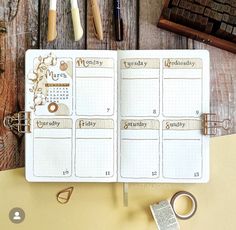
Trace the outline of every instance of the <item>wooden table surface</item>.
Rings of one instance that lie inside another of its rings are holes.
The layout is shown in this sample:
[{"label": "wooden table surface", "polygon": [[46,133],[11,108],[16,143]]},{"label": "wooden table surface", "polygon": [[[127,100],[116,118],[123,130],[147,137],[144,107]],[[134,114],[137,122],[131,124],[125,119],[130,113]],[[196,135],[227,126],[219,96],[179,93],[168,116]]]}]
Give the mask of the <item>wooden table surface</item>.
[{"label": "wooden table surface", "polygon": [[48,0],[0,0],[0,170],[20,167],[24,166],[24,137],[17,137],[3,126],[3,118],[7,115],[24,109],[24,61],[25,51],[30,48],[50,49],[48,48],[59,49],[209,49],[211,58],[211,97],[210,101],[212,113],[218,113],[219,119],[230,118],[233,123],[233,128],[229,131],[218,132],[218,135],[222,135],[236,133],[236,55],[173,33],[172,33],[156,27],[161,11],[163,0],[121,0],[122,16],[124,23],[124,42],[114,42],[113,17],[113,0],[100,0],[99,3],[103,21],[104,33],[104,40],[101,42],[96,39],[94,35],[91,8],[89,1],[83,0],[78,0],[81,15],[82,23],[85,33],[82,39],[78,42],[73,42],[73,34],[71,16],[70,1],[58,0],[58,10],[57,21],[58,35],[57,40],[49,44],[46,39],[47,29]]}]

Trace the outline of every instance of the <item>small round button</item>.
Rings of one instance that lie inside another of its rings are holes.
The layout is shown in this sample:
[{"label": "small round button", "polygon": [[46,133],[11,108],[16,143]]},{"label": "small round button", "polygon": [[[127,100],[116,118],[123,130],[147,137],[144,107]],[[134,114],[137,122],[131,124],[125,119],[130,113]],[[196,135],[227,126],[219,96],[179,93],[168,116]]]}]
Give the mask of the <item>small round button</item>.
[{"label": "small round button", "polygon": [[9,213],[9,218],[12,223],[17,224],[22,223],[24,221],[25,217],[25,213],[23,209],[17,207],[12,209],[11,209]]}]

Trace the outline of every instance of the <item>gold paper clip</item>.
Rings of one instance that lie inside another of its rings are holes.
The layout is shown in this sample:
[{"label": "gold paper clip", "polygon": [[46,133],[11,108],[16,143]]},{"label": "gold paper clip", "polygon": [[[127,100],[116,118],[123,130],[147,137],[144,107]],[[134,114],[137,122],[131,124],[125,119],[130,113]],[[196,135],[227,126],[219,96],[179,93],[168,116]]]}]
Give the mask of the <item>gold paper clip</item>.
[{"label": "gold paper clip", "polygon": [[65,189],[64,189],[58,192],[57,195],[57,201],[62,204],[65,204],[69,202],[71,196],[74,189],[74,187],[70,187]]},{"label": "gold paper clip", "polygon": [[30,129],[31,123],[30,112],[22,111],[20,111],[20,112],[12,114],[13,115],[8,115],[4,118],[3,123],[5,127],[9,129],[15,134],[19,136],[25,133],[29,133],[31,132]]},{"label": "gold paper clip", "polygon": [[217,119],[217,115],[213,113],[206,113],[204,114],[203,115],[203,134],[206,135],[213,135],[213,136],[217,134],[217,130],[219,129],[230,130],[232,126],[232,123],[230,119],[219,120]]}]

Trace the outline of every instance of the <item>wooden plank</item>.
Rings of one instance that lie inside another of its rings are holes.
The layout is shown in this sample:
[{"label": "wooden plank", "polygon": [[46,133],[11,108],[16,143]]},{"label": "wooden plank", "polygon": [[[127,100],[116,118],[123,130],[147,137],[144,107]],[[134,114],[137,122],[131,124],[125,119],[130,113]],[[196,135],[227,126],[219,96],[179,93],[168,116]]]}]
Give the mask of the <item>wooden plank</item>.
[{"label": "wooden plank", "polygon": [[[29,48],[37,48],[38,44],[37,40],[38,36],[38,23],[37,19],[38,11],[38,1],[32,1],[26,0],[22,1],[16,0],[0,0],[0,32],[0,52],[1,62],[0,67],[3,71],[0,71],[0,120],[2,121],[5,116],[24,109],[24,61],[25,51]],[[24,138],[17,137],[10,131],[4,127],[2,122],[0,122],[0,170],[2,170],[24,166]]]},{"label": "wooden plank", "polygon": [[[235,133],[236,129],[236,95],[235,91],[236,81],[236,56],[230,53],[192,40],[161,29],[157,28],[157,22],[160,15],[162,1],[150,0],[145,0],[139,1],[139,6],[136,0],[132,0],[128,1],[122,0],[122,15],[125,27],[124,32],[124,42],[114,42],[113,15],[113,8],[112,1],[99,0],[103,19],[104,33],[104,41],[100,42],[94,37],[91,10],[89,1],[81,0],[79,1],[82,24],[84,28],[84,36],[80,42],[74,42],[70,5],[69,1],[58,1],[58,39],[50,44],[46,42],[47,26],[48,1],[42,0],[40,6],[41,12],[39,17],[39,1],[19,0],[0,0],[0,120],[3,120],[4,116],[20,110],[24,110],[24,60],[25,50],[29,48],[46,48],[79,49],[85,48],[92,49],[134,49],[138,48],[142,49],[197,48],[205,48],[209,50],[211,55],[211,111],[219,114],[220,119],[229,118],[233,120],[234,126],[233,130],[228,132],[221,132],[217,135]],[[18,138],[10,131],[4,128],[2,122],[0,124],[0,170],[24,166],[24,138]],[[40,25],[40,33],[38,33],[38,25]],[[138,12],[138,6],[141,8]],[[88,9],[88,15],[85,14]],[[87,20],[87,26],[84,24]],[[137,19],[139,15],[139,23]]]},{"label": "wooden plank", "polygon": [[76,42],[74,40],[73,27],[72,23],[71,6],[70,1],[57,1],[57,38],[52,42],[48,43],[47,40],[48,16],[49,4],[49,0],[40,0],[40,13],[39,18],[40,32],[39,36],[40,48],[47,49],[85,49],[86,33],[85,19],[86,15],[86,0],[80,0],[78,1],[80,12],[80,17],[82,26],[84,30],[84,34],[81,40]]},{"label": "wooden plank", "polygon": [[113,1],[101,0],[97,2],[99,2],[100,10],[102,16],[104,36],[103,42],[96,39],[94,33],[93,20],[90,1],[88,1],[87,8],[88,15],[87,16],[87,49],[137,49],[138,43],[137,38],[138,40],[138,24],[137,20],[138,14],[138,0],[128,0],[130,1],[121,0],[121,14],[123,22],[124,28],[124,40],[121,42],[116,42],[115,39],[114,29],[113,6]]},{"label": "wooden plank", "polygon": [[236,133],[236,55],[232,53],[228,52],[200,42],[194,41],[193,45],[195,49],[205,49],[209,50],[210,54],[210,61],[211,65],[210,69],[211,83],[210,82],[211,87],[210,91],[211,95],[210,101],[211,113],[217,113],[219,120],[228,119],[232,121],[232,130],[224,130],[218,131],[217,135],[221,135],[232,134]]},{"label": "wooden plank", "polygon": [[230,51],[234,53],[236,53],[236,46],[234,42],[225,40],[222,38],[217,37],[213,35],[205,33],[189,27],[187,26],[182,25],[178,23],[172,22],[174,21],[166,20],[165,18],[161,17],[158,26],[164,29],[180,34],[187,37],[195,39],[199,41],[210,41],[211,45],[213,45],[216,47]]},{"label": "wooden plank", "polygon": [[157,25],[161,12],[164,0],[140,0],[139,21],[139,49],[186,49],[188,46],[188,42],[189,42],[187,38],[165,30],[158,28]]}]

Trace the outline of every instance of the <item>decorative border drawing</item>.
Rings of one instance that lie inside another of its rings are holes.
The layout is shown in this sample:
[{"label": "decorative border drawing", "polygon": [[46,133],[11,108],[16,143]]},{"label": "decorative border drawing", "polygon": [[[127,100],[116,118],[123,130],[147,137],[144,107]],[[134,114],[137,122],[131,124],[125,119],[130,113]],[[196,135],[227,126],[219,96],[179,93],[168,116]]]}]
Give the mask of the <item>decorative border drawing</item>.
[{"label": "decorative border drawing", "polygon": [[50,76],[51,78],[53,74],[49,69],[49,67],[54,66],[57,64],[57,60],[56,56],[51,53],[48,56],[44,57],[40,56],[34,60],[34,66],[33,71],[27,74],[28,80],[32,85],[33,86],[29,87],[29,92],[33,93],[33,103],[30,107],[34,112],[36,111],[36,107],[42,105],[46,104],[46,97],[43,93],[43,89],[41,85],[42,82],[47,80]]}]

